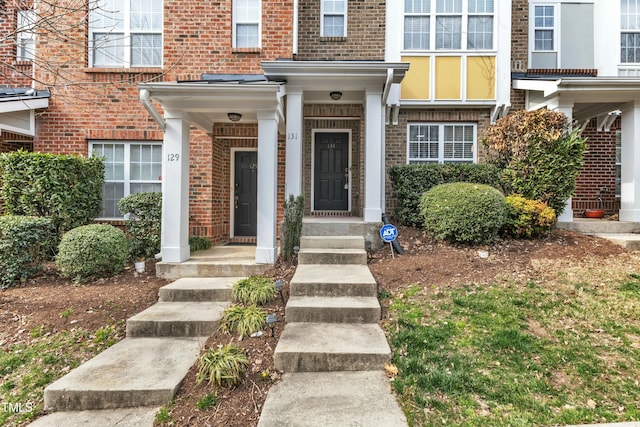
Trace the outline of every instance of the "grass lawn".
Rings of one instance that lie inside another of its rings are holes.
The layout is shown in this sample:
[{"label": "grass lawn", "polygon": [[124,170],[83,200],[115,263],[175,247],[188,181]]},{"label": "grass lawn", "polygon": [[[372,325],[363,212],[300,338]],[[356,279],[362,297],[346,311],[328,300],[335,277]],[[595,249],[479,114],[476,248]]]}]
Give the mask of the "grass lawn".
[{"label": "grass lawn", "polygon": [[629,266],[614,258],[605,265],[585,263],[578,265],[554,263],[536,268],[539,273],[526,277],[497,278],[490,282],[451,286],[412,285],[392,294],[390,304],[390,319],[385,325],[393,351],[393,363],[400,369],[393,386],[411,426],[543,426],[605,422],[640,421],[640,271],[628,271]]}]

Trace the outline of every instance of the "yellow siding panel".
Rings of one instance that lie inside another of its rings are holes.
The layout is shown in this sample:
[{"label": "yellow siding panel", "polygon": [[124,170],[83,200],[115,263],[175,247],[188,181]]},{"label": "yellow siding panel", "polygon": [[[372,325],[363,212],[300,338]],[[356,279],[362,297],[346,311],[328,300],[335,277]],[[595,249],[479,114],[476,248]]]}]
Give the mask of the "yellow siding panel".
[{"label": "yellow siding panel", "polygon": [[457,100],[461,99],[461,57],[443,57],[436,57],[435,69],[436,87],[435,91],[436,99],[441,100]]},{"label": "yellow siding panel", "polygon": [[401,57],[402,62],[409,62],[410,66],[401,84],[401,99],[417,99],[421,100],[430,98],[429,83],[430,85],[430,57]]},{"label": "yellow siding panel", "polygon": [[495,99],[495,77],[496,73],[495,64],[495,57],[482,56],[480,57],[467,57],[467,99],[474,100],[491,100]]}]

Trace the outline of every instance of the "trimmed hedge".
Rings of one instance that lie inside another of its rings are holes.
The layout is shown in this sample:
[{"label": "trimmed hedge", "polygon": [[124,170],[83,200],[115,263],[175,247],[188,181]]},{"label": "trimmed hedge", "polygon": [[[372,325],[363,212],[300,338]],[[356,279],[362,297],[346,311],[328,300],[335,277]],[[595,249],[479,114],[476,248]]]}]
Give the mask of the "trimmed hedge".
[{"label": "trimmed hedge", "polygon": [[6,214],[45,217],[50,217],[58,236],[78,226],[88,224],[99,215],[101,208],[105,168],[101,158],[87,158],[77,155],[58,155],[42,153],[34,153],[20,150],[0,155],[0,181],[2,185],[0,196],[4,202],[4,206]]},{"label": "trimmed hedge", "polygon": [[462,182],[485,184],[501,190],[500,168],[486,164],[463,164],[451,163],[449,164],[417,164],[392,166],[389,170],[389,175],[393,192],[399,201],[395,216],[401,224],[414,227],[422,225],[422,219],[420,215],[420,200],[423,194],[434,186],[447,183]]},{"label": "trimmed hedge", "polygon": [[18,280],[26,278],[41,268],[42,264],[47,258],[47,251],[56,240],[53,225],[52,219],[29,216],[23,216],[5,215],[0,218],[0,272],[0,289],[7,288],[15,284]]},{"label": "trimmed hedge", "polygon": [[424,220],[424,228],[427,233],[440,240],[444,240],[451,243],[476,244],[489,243],[496,239],[500,230],[505,223],[507,211],[504,197],[500,191],[488,185],[468,183],[450,183],[435,186],[424,194],[421,200],[420,210]]},{"label": "trimmed hedge", "polygon": [[518,194],[512,194],[505,198],[508,214],[502,232],[505,235],[517,238],[535,238],[551,231],[555,224],[557,219],[554,210],[545,203],[538,200],[530,200]]},{"label": "trimmed hedge", "polygon": [[127,257],[127,240],[124,233],[119,229],[109,224],[91,224],[73,229],[65,233],[59,245],[59,249],[56,258],[56,265],[62,276],[71,278],[75,281],[82,281],[94,277],[108,277],[123,270]]},{"label": "trimmed hedge", "polygon": [[126,233],[129,244],[128,256],[130,260],[145,258],[153,258],[161,249],[161,226],[162,204],[162,192],[148,192],[132,194],[122,199],[118,202],[118,207],[121,213],[127,218],[125,221]]}]

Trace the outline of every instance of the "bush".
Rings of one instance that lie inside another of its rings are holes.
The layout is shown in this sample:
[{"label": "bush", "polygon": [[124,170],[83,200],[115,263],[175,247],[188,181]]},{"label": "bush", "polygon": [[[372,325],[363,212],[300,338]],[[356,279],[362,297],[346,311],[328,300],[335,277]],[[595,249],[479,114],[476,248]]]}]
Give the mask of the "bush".
[{"label": "bush", "polygon": [[233,386],[242,382],[242,376],[249,364],[247,357],[240,348],[232,344],[227,344],[216,349],[210,348],[205,351],[200,357],[197,378],[198,384],[205,380],[210,384],[221,386]]},{"label": "bush", "polygon": [[44,218],[25,216],[17,216],[7,215],[0,217],[0,270],[2,274],[0,278],[0,289],[4,289],[13,285],[16,281],[27,277],[40,269],[47,256],[48,249],[52,247],[52,242],[57,241],[53,227],[53,222],[51,218]]},{"label": "bush", "polygon": [[414,227],[422,225],[422,219],[420,213],[420,201],[423,194],[434,186],[447,183],[462,182],[485,184],[501,190],[500,169],[492,165],[464,164],[412,164],[410,165],[394,165],[389,170],[389,175],[393,191],[398,200],[398,204],[395,215],[401,224]]},{"label": "bush", "polygon": [[129,244],[128,254],[130,260],[134,260],[142,258],[153,258],[161,249],[161,226],[162,204],[162,192],[148,192],[132,194],[122,199],[118,202],[118,207],[120,211],[125,217],[126,234]]},{"label": "bush", "polygon": [[242,304],[264,304],[272,300],[275,294],[275,288],[274,283],[271,279],[261,276],[252,276],[247,278],[241,279],[233,284],[232,293],[234,300]]},{"label": "bush", "polygon": [[220,331],[227,333],[236,333],[242,336],[248,336],[255,332],[260,331],[264,326],[266,322],[266,311],[254,305],[251,305],[246,307],[240,306],[230,306],[225,310],[222,321],[220,325]]},{"label": "bush", "polygon": [[492,242],[496,238],[506,219],[506,206],[503,195],[496,189],[487,185],[467,183],[452,183],[435,186],[424,194],[421,201],[420,211],[424,219],[424,228],[429,234],[438,239],[454,243],[476,244]]},{"label": "bush", "polygon": [[502,230],[503,234],[517,238],[533,238],[549,232],[554,226],[556,222],[556,215],[552,208],[542,201],[531,200],[517,194],[513,194],[506,197],[505,200],[507,207],[507,216],[505,224]]},{"label": "bush", "polygon": [[[4,201],[5,212],[14,215],[25,215],[51,218],[59,240],[63,233],[76,227],[90,223],[101,212],[102,195],[104,179],[104,165],[100,158],[86,158],[76,155],[59,155],[27,152],[20,150],[0,155],[0,181],[2,185],[0,196]],[[55,250],[58,240],[51,250]]]},{"label": "bush", "polygon": [[194,236],[190,236],[189,241],[190,251],[192,252],[209,249],[211,247],[211,243],[210,239],[206,237]]},{"label": "bush", "polygon": [[127,257],[127,241],[123,232],[118,228],[105,224],[93,224],[75,228],[64,234],[59,246],[56,258],[56,265],[62,276],[71,278],[75,281],[82,281],[95,276],[107,277],[123,270]]},{"label": "bush", "polygon": [[282,227],[282,252],[283,258],[287,261],[291,261],[294,254],[294,248],[300,245],[300,240],[304,210],[304,196],[302,195],[295,197],[291,194],[288,201],[285,201],[284,208],[284,219]]}]

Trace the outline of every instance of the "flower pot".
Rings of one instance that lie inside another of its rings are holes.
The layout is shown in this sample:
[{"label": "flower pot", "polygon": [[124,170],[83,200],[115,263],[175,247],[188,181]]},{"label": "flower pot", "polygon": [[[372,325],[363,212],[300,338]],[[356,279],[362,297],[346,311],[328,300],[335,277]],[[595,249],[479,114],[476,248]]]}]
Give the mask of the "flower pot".
[{"label": "flower pot", "polygon": [[143,273],[145,270],[145,261],[136,261],[134,264],[136,272],[141,273]]},{"label": "flower pot", "polygon": [[584,215],[585,217],[590,218],[603,218],[604,216],[604,210],[600,209],[595,209],[593,210],[585,210]]}]

